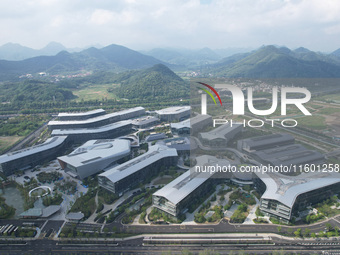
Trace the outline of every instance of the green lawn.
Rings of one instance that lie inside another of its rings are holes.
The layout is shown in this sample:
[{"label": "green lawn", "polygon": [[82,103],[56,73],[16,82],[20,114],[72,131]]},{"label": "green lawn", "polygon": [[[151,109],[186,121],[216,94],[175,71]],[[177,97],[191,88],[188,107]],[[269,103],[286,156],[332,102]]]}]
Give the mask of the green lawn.
[{"label": "green lawn", "polygon": [[24,137],[22,136],[0,136],[0,154],[2,154],[2,152],[11,146],[18,141]]},{"label": "green lawn", "polygon": [[307,128],[320,130],[328,128],[327,127],[327,125],[325,123],[325,117],[316,115],[317,116],[308,116],[296,119],[298,120],[299,125],[304,126]]},{"label": "green lawn", "polygon": [[167,184],[173,180],[173,178],[171,177],[162,177],[162,178],[158,180],[153,183],[155,185],[160,185]]},{"label": "green lawn", "polygon": [[75,99],[75,101],[79,101],[98,100],[113,99],[117,99],[117,97],[112,93],[108,92],[108,89],[118,86],[114,84],[95,84],[97,85],[93,85],[77,90],[72,90],[73,94],[79,97]]},{"label": "green lawn", "polygon": [[324,108],[322,109],[321,109],[316,113],[320,114],[329,115],[334,113],[338,113],[340,112],[340,108]]}]

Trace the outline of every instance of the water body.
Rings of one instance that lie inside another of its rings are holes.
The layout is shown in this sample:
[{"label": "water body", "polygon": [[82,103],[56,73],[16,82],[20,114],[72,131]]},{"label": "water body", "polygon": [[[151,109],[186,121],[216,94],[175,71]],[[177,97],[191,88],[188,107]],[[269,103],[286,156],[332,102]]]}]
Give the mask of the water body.
[{"label": "water body", "polygon": [[7,204],[14,207],[16,209],[14,218],[19,218],[18,215],[20,215],[23,211],[24,213],[24,200],[21,195],[19,190],[14,186],[10,185],[12,186],[8,186],[4,188],[6,189],[0,189],[0,193],[6,200],[5,199],[6,204]]}]

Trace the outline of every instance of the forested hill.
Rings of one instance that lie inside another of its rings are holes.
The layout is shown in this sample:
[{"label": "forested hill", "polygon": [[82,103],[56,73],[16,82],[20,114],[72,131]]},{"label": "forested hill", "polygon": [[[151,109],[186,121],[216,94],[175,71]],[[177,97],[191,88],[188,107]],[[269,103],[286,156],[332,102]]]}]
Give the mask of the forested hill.
[{"label": "forested hill", "polygon": [[278,47],[270,45],[271,46],[265,46],[255,51],[244,54],[240,54],[226,58],[215,64],[208,67],[205,72],[215,76],[234,77],[261,78],[286,78],[290,77],[309,78],[336,78],[340,77],[340,59],[336,54],[336,53],[328,55],[323,54],[310,51],[304,48],[299,48],[293,51],[285,47]]},{"label": "forested hill", "polygon": [[183,98],[187,98],[189,91],[189,84],[182,79],[178,76],[166,66],[161,64],[159,64],[150,68],[139,71],[137,71],[120,74],[115,81],[115,83],[119,83],[120,87],[112,91],[117,94],[120,98],[133,99],[139,98],[140,99],[145,99],[156,100],[162,98],[174,98],[178,99]]},{"label": "forested hill", "polygon": [[60,101],[64,101],[69,100],[75,98],[72,92],[66,89],[60,88],[57,84],[33,80],[27,80],[23,82],[13,83],[12,82],[0,84],[0,89],[1,93],[0,98],[0,102],[14,102],[12,103],[21,102],[33,102]]}]

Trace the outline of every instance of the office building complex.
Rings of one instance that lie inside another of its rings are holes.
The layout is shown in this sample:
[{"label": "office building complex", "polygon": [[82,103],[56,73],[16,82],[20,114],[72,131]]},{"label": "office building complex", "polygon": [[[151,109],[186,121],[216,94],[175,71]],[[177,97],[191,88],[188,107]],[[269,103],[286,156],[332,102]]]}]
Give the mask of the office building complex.
[{"label": "office building complex", "polygon": [[[173,216],[177,217],[182,213],[186,212],[187,207],[192,203],[198,198],[202,197],[207,192],[211,190],[214,182],[217,179],[211,178],[214,175],[209,172],[196,172],[194,167],[189,170],[153,194],[153,206]],[[229,162],[226,160],[220,160],[215,157],[211,156],[204,155],[196,158],[197,164],[201,166],[206,165],[212,166],[217,164],[222,165],[229,165]]]},{"label": "office building complex", "polygon": [[284,166],[295,165],[299,166],[305,164],[316,164],[323,163],[325,158],[320,152],[315,151],[306,149],[305,147],[299,144],[292,144],[269,149],[259,151],[255,151],[251,154],[253,158],[262,163],[277,166],[283,165]]},{"label": "office building complex", "polygon": [[191,107],[189,106],[178,106],[176,107],[171,107],[163,109],[156,111],[157,114],[160,120],[163,121],[169,122],[177,120],[177,121],[181,121],[190,117],[191,109]]},{"label": "office building complex", "polygon": [[58,158],[59,163],[64,170],[73,176],[78,178],[83,179],[94,174],[98,173],[113,164],[118,160],[127,156],[130,154],[130,141],[121,139],[115,139],[113,140],[91,140],[87,142],[68,155],[64,156]]},{"label": "office building complex", "polygon": [[198,115],[194,117],[177,123],[171,123],[171,132],[174,134],[181,135],[185,135],[196,134],[196,133],[201,131],[207,127],[212,125],[212,117],[208,115]]},{"label": "office building complex", "polygon": [[239,140],[237,146],[239,150],[244,150],[242,151],[250,152],[259,150],[263,150],[267,149],[286,145],[295,143],[294,142],[294,137],[288,134],[282,133],[277,133],[279,134],[274,134],[256,137],[248,138],[243,140]]},{"label": "office building complex", "polygon": [[56,157],[60,155],[67,144],[67,136],[56,136],[46,140],[44,143],[20,150],[8,153],[0,156],[0,171],[4,173],[7,176],[13,174],[15,171],[26,168],[32,168],[44,162],[52,160]]},{"label": "office building complex", "polygon": [[138,117],[144,115],[145,115],[145,109],[142,107],[136,107],[134,108],[128,109],[96,117],[83,120],[57,121],[50,121],[48,124],[49,129],[53,130],[56,129],[66,129],[87,128],[91,128],[98,127],[106,125],[120,121]]},{"label": "office building complex", "polygon": [[96,109],[98,110],[94,110],[86,112],[72,113],[59,113],[58,116],[58,120],[62,121],[75,120],[84,120],[100,116],[105,114],[105,110],[101,109]]},{"label": "office building complex", "polygon": [[157,118],[152,116],[147,116],[142,118],[134,119],[132,122],[133,127],[139,129],[145,129],[158,124],[161,121]]},{"label": "office building complex", "polygon": [[121,194],[131,188],[136,186],[143,181],[153,175],[158,173],[162,167],[167,166],[172,166],[177,164],[177,160],[178,156],[176,150],[167,147],[163,145],[156,145],[149,147],[149,151],[145,153],[118,166],[116,166],[99,175],[98,176],[98,182],[100,186],[114,193]]},{"label": "office building complex", "polygon": [[55,136],[66,135],[68,136],[70,141],[81,143],[89,140],[102,139],[111,139],[128,134],[128,133],[132,132],[132,124],[130,120],[121,121],[107,125],[98,127],[88,128],[66,129],[56,129],[52,131],[51,136]]},{"label": "office building complex", "polygon": [[288,176],[277,173],[256,173],[257,177],[254,179],[255,185],[258,191],[263,194],[260,201],[260,207],[261,212],[268,216],[274,217],[287,224],[291,220],[293,216],[297,216],[299,212],[305,210],[307,206],[313,205],[322,201],[330,197],[334,194],[340,192],[340,177],[339,173],[330,172],[322,173],[315,172],[313,173],[304,173],[297,176]]},{"label": "office building complex", "polygon": [[233,124],[232,126],[229,124],[224,124],[208,132],[205,132],[199,133],[199,138],[202,143],[204,146],[215,147],[226,147],[229,141],[232,139],[243,130],[243,126],[240,124]]}]

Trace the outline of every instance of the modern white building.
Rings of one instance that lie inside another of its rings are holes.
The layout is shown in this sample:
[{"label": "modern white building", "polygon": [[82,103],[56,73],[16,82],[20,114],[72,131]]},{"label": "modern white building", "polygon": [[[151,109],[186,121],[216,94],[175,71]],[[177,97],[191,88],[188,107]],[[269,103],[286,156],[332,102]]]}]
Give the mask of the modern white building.
[{"label": "modern white building", "polygon": [[260,162],[264,164],[268,164],[276,166],[287,166],[294,165],[317,164],[323,163],[325,159],[324,155],[317,151],[307,149],[303,145],[299,144],[291,144],[287,145],[281,146],[274,148],[267,149],[265,150],[255,151],[250,154],[253,158]]},{"label": "modern white building", "polygon": [[62,153],[67,143],[67,136],[56,136],[46,140],[44,143],[23,149],[17,151],[11,152],[5,154],[0,156],[0,171],[2,172],[7,176],[12,174],[16,171],[25,168],[34,167],[44,162],[49,161],[54,159]]},{"label": "modern white building", "polygon": [[90,128],[63,129],[54,129],[51,134],[51,136],[55,136],[66,135],[68,136],[70,141],[79,143],[84,142],[89,140],[102,139],[111,139],[116,138],[123,135],[129,134],[132,130],[132,120],[124,120],[122,121],[116,122],[108,125]]},{"label": "modern white building", "polygon": [[263,136],[253,137],[241,140],[238,141],[237,146],[238,149],[241,150],[248,152],[251,152],[259,150],[263,150],[286,145],[293,144],[295,140],[294,137],[289,134],[283,133],[277,133],[275,134],[265,135]]},{"label": "modern white building", "polygon": [[190,117],[191,109],[191,107],[189,106],[177,106],[173,107],[169,107],[164,109],[158,110],[156,112],[158,116],[161,121],[165,121],[170,122],[175,120],[180,121],[181,121]]},{"label": "modern white building", "polygon": [[120,165],[107,170],[99,175],[98,176],[98,182],[100,186],[114,193],[120,194],[128,190],[132,187],[137,186],[149,177],[158,173],[163,166],[167,167],[176,165],[178,156],[176,149],[166,147],[167,146],[155,144],[157,145],[150,146],[148,152],[130,160]]},{"label": "modern white building", "polygon": [[[211,178],[215,175],[208,172],[195,172],[196,168],[193,167],[177,178],[153,194],[153,206],[171,215],[176,217],[185,212],[187,208],[190,204],[195,202],[196,199],[204,195],[206,192],[211,191],[214,179],[215,178]],[[223,165],[227,166],[230,164],[228,160],[217,159],[216,157],[205,155],[196,158],[197,164],[195,165],[204,166],[210,166]]]},{"label": "modern white building", "polygon": [[209,115],[198,115],[194,117],[177,123],[172,123],[170,124],[171,128],[171,132],[174,134],[183,135],[190,135],[190,133],[195,134],[199,132],[209,126],[212,126],[212,117]]},{"label": "modern white building", "polygon": [[257,190],[262,194],[260,202],[260,209],[265,215],[277,218],[283,222],[287,223],[301,211],[305,210],[306,207],[320,202],[340,192],[340,173],[328,172],[321,173],[315,172],[313,173],[304,173],[297,176],[289,176],[276,173],[256,173],[257,177],[254,180]]},{"label": "modern white building", "polygon": [[73,176],[78,178],[83,179],[94,174],[98,173],[108,167],[115,163],[120,159],[130,155],[130,140],[120,139],[116,139],[112,140],[91,140],[87,142],[68,155],[66,156],[58,157],[59,164],[62,166],[60,167]]},{"label": "modern white building", "polygon": [[236,123],[232,125],[228,124],[226,124],[222,125],[208,132],[205,132],[199,133],[199,138],[203,145],[211,147],[226,147],[229,141],[232,139],[243,130],[243,128],[242,124],[236,124]]},{"label": "modern white building", "polygon": [[62,121],[71,120],[83,120],[87,119],[92,118],[103,115],[106,113],[105,110],[101,109],[98,109],[94,110],[85,112],[67,113],[59,113],[58,115],[58,119]]},{"label": "modern white building", "polygon": [[138,117],[145,115],[145,109],[142,107],[136,107],[134,108],[128,109],[117,112],[112,113],[103,115],[96,117],[83,120],[58,121],[50,121],[48,124],[49,129],[53,130],[56,129],[66,129],[85,128],[89,128],[98,127],[120,121]]},{"label": "modern white building", "polygon": [[132,124],[134,128],[143,129],[145,129],[158,124],[160,121],[159,119],[153,116],[145,116],[147,117],[143,117],[136,119],[132,120]]}]

